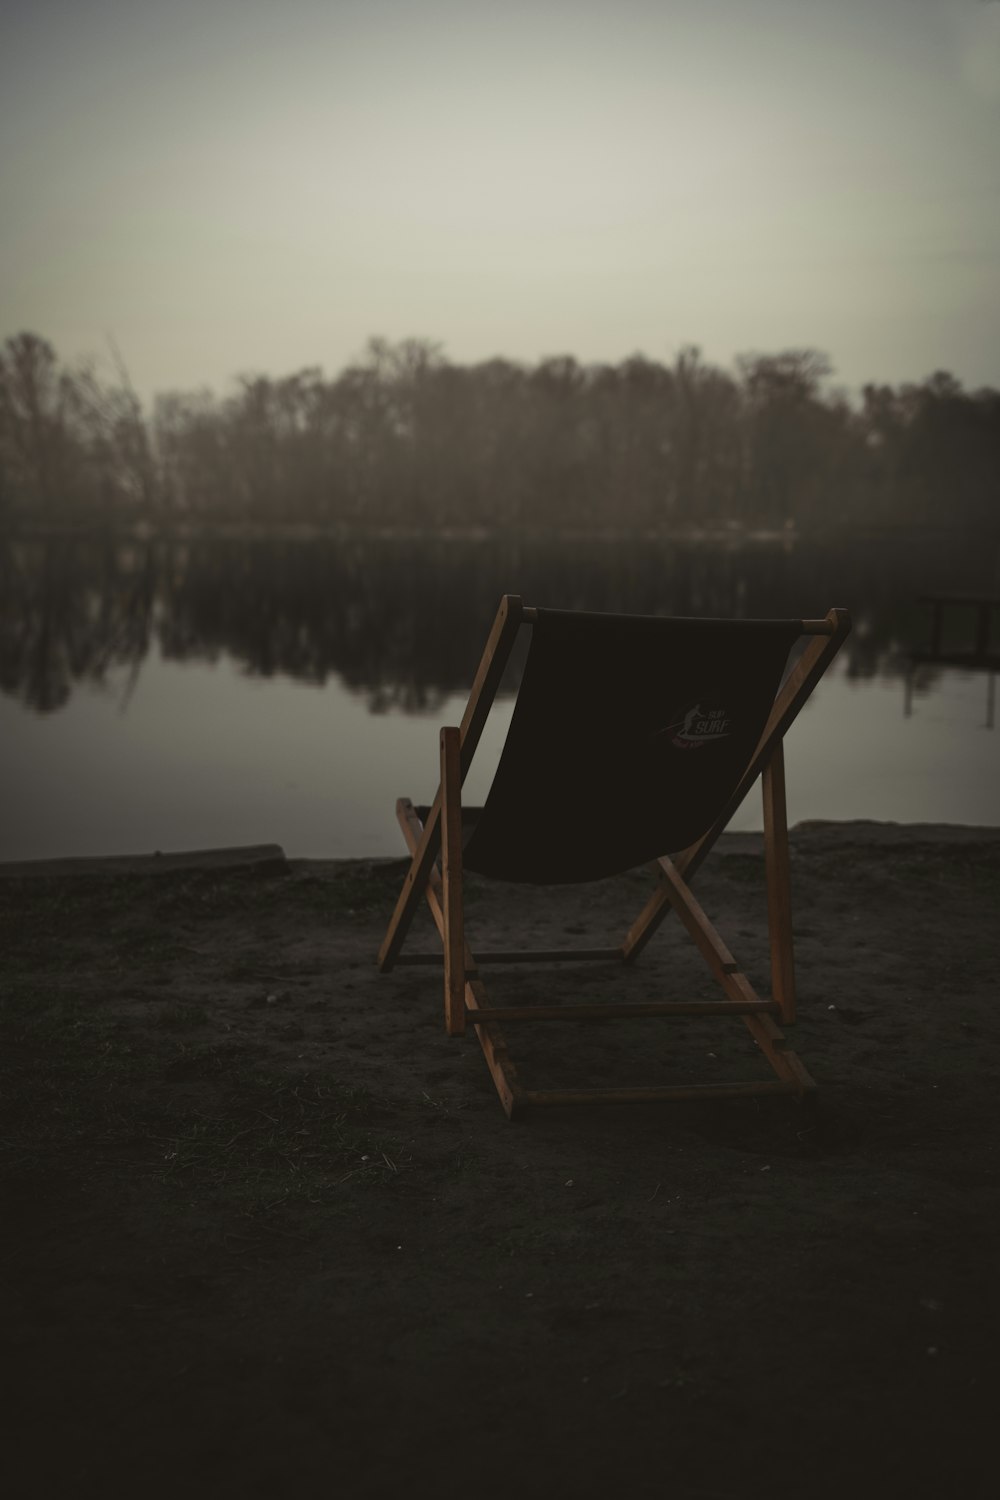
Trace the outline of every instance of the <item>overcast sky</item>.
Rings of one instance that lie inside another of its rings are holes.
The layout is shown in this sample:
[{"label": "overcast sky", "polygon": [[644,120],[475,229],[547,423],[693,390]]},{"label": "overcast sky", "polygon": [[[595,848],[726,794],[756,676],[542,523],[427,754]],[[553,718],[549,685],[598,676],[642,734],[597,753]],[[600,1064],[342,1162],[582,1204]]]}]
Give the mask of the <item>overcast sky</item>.
[{"label": "overcast sky", "polygon": [[332,375],[361,351],[369,335],[432,337],[457,361],[570,353],[586,361],[620,359],[637,350],[668,360],[687,342],[724,365],[738,352],[812,345],[829,353],[840,384],[914,379],[947,367],[969,385],[1000,384],[1000,4],[966,0],[271,0],[0,0],[0,337],[31,328],[69,359],[117,341],[140,393],[208,385],[222,391],[239,371],[278,374],[316,363]]}]

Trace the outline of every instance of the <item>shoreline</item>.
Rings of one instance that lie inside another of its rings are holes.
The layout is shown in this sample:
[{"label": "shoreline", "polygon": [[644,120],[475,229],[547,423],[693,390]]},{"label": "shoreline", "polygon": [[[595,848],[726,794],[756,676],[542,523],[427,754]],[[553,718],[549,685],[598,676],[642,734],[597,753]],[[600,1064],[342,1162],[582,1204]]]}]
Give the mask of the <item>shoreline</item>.
[{"label": "shoreline", "polygon": [[[259,844],[144,853],[51,857],[0,862],[0,879],[169,874],[181,871],[253,869],[319,871],[324,869],[375,868],[397,864],[404,868],[410,863],[405,855],[305,857],[288,856],[280,843]],[[817,851],[852,846],[878,848],[921,845],[944,846],[970,845],[1000,841],[1000,825],[937,823],[904,823],[863,819],[845,820],[810,819],[799,822],[788,829],[792,847]],[[721,834],[714,851],[719,855],[754,855],[763,852],[763,835],[760,831],[733,832]]]}]

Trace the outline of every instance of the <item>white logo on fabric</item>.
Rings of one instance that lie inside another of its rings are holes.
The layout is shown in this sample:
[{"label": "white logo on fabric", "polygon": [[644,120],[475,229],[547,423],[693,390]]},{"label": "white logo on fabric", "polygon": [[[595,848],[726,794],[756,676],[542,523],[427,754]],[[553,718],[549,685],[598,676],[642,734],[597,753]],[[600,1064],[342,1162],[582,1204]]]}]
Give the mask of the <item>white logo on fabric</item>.
[{"label": "white logo on fabric", "polygon": [[722,707],[704,707],[699,702],[692,707],[680,713],[676,722],[669,725],[663,732],[670,735],[670,743],[678,749],[692,749],[699,748],[727,737],[732,733],[731,720],[726,709]]}]

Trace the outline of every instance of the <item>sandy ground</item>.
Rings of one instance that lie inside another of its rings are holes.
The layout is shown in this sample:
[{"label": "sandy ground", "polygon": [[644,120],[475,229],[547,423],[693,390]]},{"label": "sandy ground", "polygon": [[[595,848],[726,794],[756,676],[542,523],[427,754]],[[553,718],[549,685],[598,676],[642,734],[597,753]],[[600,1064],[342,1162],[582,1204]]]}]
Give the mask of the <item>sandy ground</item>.
[{"label": "sandy ground", "polygon": [[[507,1123],[474,1039],[443,1035],[440,973],[414,967],[379,976],[373,960],[406,865],[401,862],[286,863],[273,847],[248,858],[3,872],[3,1295],[7,1495],[202,1496],[672,1496],[724,1500],[767,1494],[993,1497],[997,1394],[997,1130],[1000,831],[845,823],[801,826],[791,836],[800,1012],[792,1043],[820,1085],[815,1117],[786,1098],[544,1111]],[[739,1020],[541,1026],[507,1040],[530,1088],[771,1076]],[[471,946],[616,943],[651,887],[646,871],[595,885],[540,892],[471,882],[467,918]],[[668,920],[635,969],[572,965],[488,973],[493,1002],[716,997],[714,982],[681,930]],[[753,980],[767,991],[767,945],[760,841],[732,835],[698,875],[697,892]],[[431,951],[437,938],[422,912],[411,945]]]}]

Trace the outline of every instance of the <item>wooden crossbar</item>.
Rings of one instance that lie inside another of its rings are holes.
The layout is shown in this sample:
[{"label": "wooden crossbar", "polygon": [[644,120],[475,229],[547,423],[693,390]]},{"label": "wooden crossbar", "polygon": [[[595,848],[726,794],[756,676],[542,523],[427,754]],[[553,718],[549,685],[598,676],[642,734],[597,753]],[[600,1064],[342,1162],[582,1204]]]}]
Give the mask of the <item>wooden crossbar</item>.
[{"label": "wooden crossbar", "polygon": [[682,1016],[689,1017],[723,1015],[769,1014],[778,1010],[774,1002],[760,1001],[755,1002],[711,1001],[707,1002],[649,1002],[570,1005],[537,1005],[506,1007],[490,1007],[467,1011],[467,1019],[478,1025],[525,1021],[565,1021],[586,1022],[666,1016]]},{"label": "wooden crossbar", "polygon": [[476,954],[478,965],[529,963],[622,961],[622,948],[617,947],[567,949],[511,950],[484,950]]},{"label": "wooden crossbar", "polygon": [[526,1091],[525,1104],[534,1107],[604,1104],[627,1104],[769,1095],[801,1095],[802,1091],[795,1083],[776,1080],[737,1083],[694,1084],[641,1088],[620,1088],[585,1090]]},{"label": "wooden crossbar", "polygon": [[[804,635],[827,635],[832,634],[835,628],[828,616],[821,619],[803,619],[800,623],[800,633]],[[538,617],[538,612],[537,608],[522,606],[521,615],[522,623],[530,625],[537,623]],[[607,618],[607,616],[596,615],[595,618]]]},{"label": "wooden crossbar", "polygon": [[[622,947],[599,948],[519,950],[486,950],[478,952],[476,956],[477,967],[495,964],[554,962],[620,961],[622,957]],[[395,961],[396,965],[440,965],[444,959],[442,954],[420,952],[413,954],[400,954]]]}]

